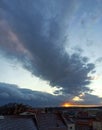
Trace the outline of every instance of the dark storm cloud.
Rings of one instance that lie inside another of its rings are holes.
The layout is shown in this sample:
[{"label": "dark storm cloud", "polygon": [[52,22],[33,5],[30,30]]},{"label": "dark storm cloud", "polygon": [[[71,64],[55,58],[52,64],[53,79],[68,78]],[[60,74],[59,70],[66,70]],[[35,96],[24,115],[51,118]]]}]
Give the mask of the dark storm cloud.
[{"label": "dark storm cloud", "polygon": [[[95,67],[93,63],[88,63],[88,61],[86,57],[83,57],[79,54],[75,53],[70,56],[66,51],[65,53],[65,45],[67,41],[68,33],[68,23],[73,16],[74,12],[75,12],[78,5],[76,0],[52,0],[50,1],[46,0],[40,1],[42,0],[13,0],[9,1],[5,0],[1,0],[0,3],[0,19],[2,31],[1,34],[7,37],[1,38],[0,36],[0,46],[3,52],[4,51],[6,50],[6,52],[10,57],[12,56],[23,62],[23,66],[27,69],[33,74],[43,79],[48,81],[53,88],[55,86],[60,89],[54,93],[70,94],[77,95],[81,92],[90,90],[87,86],[90,82],[90,77],[89,79],[88,74],[92,72]],[[9,40],[8,38],[9,35]]]},{"label": "dark storm cloud", "polygon": [[95,95],[87,93],[86,93],[80,98],[83,100],[78,102],[81,104],[98,104],[96,105],[102,104],[102,97],[99,97]]},{"label": "dark storm cloud", "polygon": [[79,104],[102,104],[102,98],[95,95],[90,94],[86,93],[81,96],[80,98],[81,100],[76,102],[76,101],[71,100],[73,99],[73,97],[53,95],[48,93],[37,91],[33,91],[29,89],[19,88],[17,85],[4,83],[0,83],[0,105],[2,105],[12,102],[22,103],[34,106],[35,107],[40,107],[44,106],[42,107],[49,106],[47,107],[51,106],[49,107],[54,106],[59,106],[65,102],[71,102]]},{"label": "dark storm cloud", "polygon": [[26,89],[20,88],[16,85],[12,84],[0,83],[0,105],[11,102],[20,102],[28,104],[36,107],[37,106],[59,106],[61,102],[62,103],[64,101],[64,97],[61,97],[49,94],[44,92],[35,91],[29,90],[31,89]]}]

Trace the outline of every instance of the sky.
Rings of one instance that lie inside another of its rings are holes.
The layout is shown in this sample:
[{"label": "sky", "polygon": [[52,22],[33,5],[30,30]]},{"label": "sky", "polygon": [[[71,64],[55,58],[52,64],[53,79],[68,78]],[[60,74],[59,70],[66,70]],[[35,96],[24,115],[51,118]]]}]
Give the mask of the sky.
[{"label": "sky", "polygon": [[0,0],[0,105],[11,102],[20,102],[28,104],[34,106],[59,106],[65,102],[71,102],[75,104],[81,104],[102,105],[102,57],[101,53],[102,47],[102,28],[102,0],[50,0],[52,1],[44,0]]}]

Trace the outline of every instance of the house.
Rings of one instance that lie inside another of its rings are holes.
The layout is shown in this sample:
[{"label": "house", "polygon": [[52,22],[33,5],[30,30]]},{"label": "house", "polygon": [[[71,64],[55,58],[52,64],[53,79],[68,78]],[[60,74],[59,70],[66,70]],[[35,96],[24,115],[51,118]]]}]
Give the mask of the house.
[{"label": "house", "polygon": [[93,130],[102,130],[102,122],[100,121],[93,121]]},{"label": "house", "polygon": [[22,116],[0,116],[0,130],[37,130],[37,127],[35,121],[32,119],[34,118]]},{"label": "house", "polygon": [[20,113],[19,115],[35,115],[35,113],[29,112],[25,111],[27,112]]},{"label": "house", "polygon": [[66,114],[62,114],[62,118],[63,118],[67,126],[67,130],[75,130],[75,124],[73,120],[71,119],[73,118],[71,118],[67,115]]},{"label": "house", "polygon": [[37,123],[39,128],[39,130],[67,130],[67,127],[62,118],[60,114],[56,113],[38,113],[36,116]]},{"label": "house", "polygon": [[76,130],[92,130],[92,122],[88,119],[77,119],[76,122]]}]

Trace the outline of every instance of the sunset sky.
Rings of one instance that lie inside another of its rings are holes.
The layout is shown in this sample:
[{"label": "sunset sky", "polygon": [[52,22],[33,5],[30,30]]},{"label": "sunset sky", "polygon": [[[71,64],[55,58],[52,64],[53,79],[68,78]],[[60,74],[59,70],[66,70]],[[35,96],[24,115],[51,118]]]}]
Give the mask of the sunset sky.
[{"label": "sunset sky", "polygon": [[71,102],[77,104],[102,105],[102,0],[0,0],[0,104],[4,104],[10,102],[20,102],[29,104],[35,106],[58,106],[65,102]]}]

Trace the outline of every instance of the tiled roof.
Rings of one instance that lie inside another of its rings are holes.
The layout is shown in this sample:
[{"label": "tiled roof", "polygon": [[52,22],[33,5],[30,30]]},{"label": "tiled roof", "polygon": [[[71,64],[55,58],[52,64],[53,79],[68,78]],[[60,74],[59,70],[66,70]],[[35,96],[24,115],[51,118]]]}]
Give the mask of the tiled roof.
[{"label": "tiled roof", "polygon": [[40,130],[48,130],[46,129],[54,130],[56,128],[57,129],[66,130],[66,126],[60,116],[60,115],[52,113],[39,113],[41,114],[37,114],[36,118],[37,116],[37,122]]},{"label": "tiled roof", "polygon": [[12,117],[4,117],[4,120],[3,118],[1,119],[0,120],[0,130],[37,130],[35,123],[34,123],[32,118],[26,118],[20,117],[22,118]]}]

